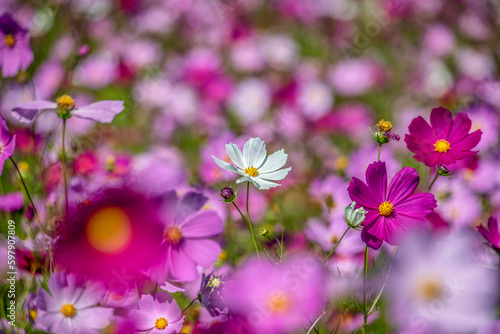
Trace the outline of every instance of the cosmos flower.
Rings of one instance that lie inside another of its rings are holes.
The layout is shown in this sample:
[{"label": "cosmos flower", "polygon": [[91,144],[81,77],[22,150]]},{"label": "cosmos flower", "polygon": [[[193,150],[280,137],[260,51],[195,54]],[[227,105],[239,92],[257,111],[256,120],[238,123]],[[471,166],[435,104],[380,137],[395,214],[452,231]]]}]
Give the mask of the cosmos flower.
[{"label": "cosmos flower", "polygon": [[498,291],[496,287],[498,273],[484,267],[474,259],[472,250],[475,240],[464,234],[453,233],[445,236],[434,237],[427,235],[416,235],[406,239],[397,256],[387,285],[391,303],[391,317],[404,333],[476,333],[477,328],[487,323],[494,313],[494,303]]},{"label": "cosmos flower", "polygon": [[0,176],[2,173],[4,164],[7,159],[13,156],[16,142],[16,135],[12,136],[10,133],[6,123],[4,119],[0,115]]},{"label": "cosmos flower", "polygon": [[34,60],[34,56],[29,44],[29,36],[26,29],[23,28],[15,21],[10,13],[4,13],[0,18],[0,66],[2,69],[2,76],[3,78],[16,76],[19,70],[25,71]]},{"label": "cosmos flower", "polygon": [[405,141],[409,150],[415,153],[414,158],[430,167],[442,164],[443,165],[455,164],[458,161],[475,155],[478,151],[470,151],[479,143],[482,134],[482,130],[477,130],[469,134],[472,124],[467,114],[463,113],[459,113],[453,118],[450,110],[442,107],[432,109],[430,118],[431,126],[426,122],[423,117],[419,116],[412,121],[409,127],[410,134],[405,135]]},{"label": "cosmos flower", "polygon": [[47,110],[56,112],[60,118],[67,119],[73,116],[81,118],[93,120],[102,123],[109,123],[113,121],[114,116],[123,111],[124,107],[124,101],[108,101],[110,100],[96,102],[86,106],[80,107],[76,107],[76,102],[70,95],[62,95],[54,102],[42,100],[33,101],[25,103],[12,109],[12,115],[21,122],[26,123],[32,122],[40,112]]},{"label": "cosmos flower", "polygon": [[309,327],[312,319],[316,319],[323,304],[325,281],[324,273],[321,266],[314,257],[306,256],[296,256],[277,266],[267,262],[260,263],[254,259],[250,260],[237,270],[234,276],[229,278],[225,286],[225,296],[230,310],[233,314],[243,316],[254,329],[256,333],[287,333]]},{"label": "cosmos flower", "polygon": [[486,229],[483,225],[479,225],[477,228],[479,232],[488,242],[496,251],[500,252],[500,228],[499,230],[497,219],[494,217],[490,217],[488,220],[488,224]]},{"label": "cosmos flower", "polygon": [[245,144],[243,148],[243,154],[236,144],[231,143],[226,145],[226,149],[227,153],[234,165],[231,164],[212,156],[215,161],[221,168],[238,174],[242,176],[235,183],[252,182],[258,189],[265,190],[270,188],[279,186],[280,184],[271,181],[278,181],[284,179],[292,167],[281,169],[286,163],[288,155],[284,153],[283,149],[275,152],[267,157],[266,143],[259,138],[251,138]]},{"label": "cosmos flower", "polygon": [[155,297],[148,295],[143,295],[139,303],[139,308],[130,311],[129,318],[135,326],[136,332],[142,333],[159,334],[163,334],[180,333],[182,329],[184,318],[179,307],[174,300],[165,293],[157,293]]},{"label": "cosmos flower", "polygon": [[387,174],[385,162],[374,162],[367,167],[366,174],[367,184],[353,176],[348,188],[350,198],[357,203],[357,207],[361,206],[368,212],[363,223],[364,227],[361,234],[362,239],[370,248],[379,249],[384,240],[393,246],[398,243],[398,239],[410,229],[422,227],[426,222],[425,217],[429,215],[437,205],[433,195],[426,193],[413,194],[419,183],[419,176],[415,169],[405,167],[396,174],[387,188]]},{"label": "cosmos flower", "polygon": [[223,222],[215,210],[201,210],[207,202],[208,198],[201,194],[193,192],[188,192],[179,198],[175,191],[169,191],[164,196],[162,206],[163,239],[154,261],[145,273],[155,281],[162,284],[167,280],[192,281],[199,277],[197,265],[208,267],[216,261],[221,251],[219,244],[210,238],[219,235],[223,230]]},{"label": "cosmos flower", "polygon": [[201,283],[200,285],[199,296],[201,296],[201,303],[207,310],[212,317],[217,317],[224,313],[226,308],[226,304],[224,300],[223,291],[223,285],[225,284],[222,278],[222,275],[216,276],[212,271],[209,275],[202,274]]},{"label": "cosmos flower", "polygon": [[109,324],[109,320],[113,313],[113,309],[95,306],[101,301],[104,294],[104,290],[101,284],[96,282],[87,282],[80,276],[72,274],[58,273],[52,275],[49,281],[49,287],[50,293],[39,287],[37,305],[39,309],[36,316],[35,327],[42,330],[57,334],[96,333],[100,333],[99,329],[105,328]]}]

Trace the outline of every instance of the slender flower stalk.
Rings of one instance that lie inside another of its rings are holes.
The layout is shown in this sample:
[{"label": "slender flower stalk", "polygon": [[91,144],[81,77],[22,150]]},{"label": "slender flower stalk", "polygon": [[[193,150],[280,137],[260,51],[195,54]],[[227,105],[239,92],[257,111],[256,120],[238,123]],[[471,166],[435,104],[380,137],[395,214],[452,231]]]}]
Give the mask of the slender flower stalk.
[{"label": "slender flower stalk", "polygon": [[49,266],[51,274],[52,272],[52,265],[53,261],[52,252],[49,244],[45,236],[45,234],[42,228],[42,225],[39,217],[38,212],[27,187],[23,177],[16,163],[11,156],[10,158],[9,158],[16,170],[18,174],[29,201],[33,208],[33,211],[37,220],[38,225],[48,252],[49,256]]},{"label": "slender flower stalk", "polygon": [[68,190],[67,177],[66,153],[65,144],[66,122],[66,119],[63,119],[62,141],[62,170],[64,183],[65,205],[65,218],[67,229],[68,237],[70,231],[69,226],[69,222],[68,218],[69,214]]},{"label": "slender flower stalk", "polygon": [[325,259],[323,263],[323,265],[326,264],[327,260],[331,257],[344,237],[351,227],[348,227],[342,235],[341,237],[336,244],[329,254]]},{"label": "slender flower stalk", "polygon": [[247,182],[247,189],[246,208],[247,215],[248,223],[247,221],[252,237],[253,241],[259,261],[260,263],[260,257],[259,253],[256,239],[254,234],[253,231],[252,225],[249,212],[249,196],[250,182]]},{"label": "slender flower stalk", "polygon": [[369,249],[368,244],[365,248],[364,259],[364,266],[363,287],[363,314],[364,312],[363,326],[362,333],[364,334],[366,332],[366,328],[368,315],[367,309],[366,290],[367,273],[368,269],[368,263]]},{"label": "slender flower stalk", "polygon": [[384,290],[387,283],[388,278],[397,252],[399,248],[398,246],[395,246],[392,251],[391,254],[387,267],[384,280],[382,285],[375,299],[374,300],[372,305],[368,311],[368,315],[370,315],[373,311]]},{"label": "slender flower stalk", "polygon": [[431,193],[430,192],[434,184],[439,177],[441,175],[438,173],[436,173],[436,175],[432,181],[428,188],[427,193]]}]

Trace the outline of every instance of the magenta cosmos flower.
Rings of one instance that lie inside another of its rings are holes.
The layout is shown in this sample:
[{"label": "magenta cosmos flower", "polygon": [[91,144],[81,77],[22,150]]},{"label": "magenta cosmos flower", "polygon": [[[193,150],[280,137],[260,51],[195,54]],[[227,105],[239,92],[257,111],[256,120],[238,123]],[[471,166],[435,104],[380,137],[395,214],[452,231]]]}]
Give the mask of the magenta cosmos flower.
[{"label": "magenta cosmos flower", "polygon": [[0,18],[0,66],[2,69],[2,77],[13,77],[21,70],[25,71],[34,60],[34,56],[29,44],[29,36],[26,29],[22,28],[12,17],[10,13],[4,13]]},{"label": "magenta cosmos flower", "polygon": [[139,302],[139,309],[134,309],[130,311],[129,319],[131,320],[134,325],[136,332],[154,334],[162,334],[181,333],[184,318],[179,307],[174,300],[165,293],[157,293],[155,298],[150,295],[144,295]]},{"label": "magenta cosmos flower", "polygon": [[430,118],[431,126],[420,116],[414,119],[409,126],[409,133],[405,137],[405,141],[409,150],[415,153],[414,158],[430,167],[440,164],[447,165],[456,163],[458,161],[475,155],[478,151],[470,151],[479,143],[482,133],[481,129],[470,133],[472,123],[467,114],[463,113],[459,113],[453,118],[450,110],[442,107],[432,109]]},{"label": "magenta cosmos flower", "polygon": [[7,159],[13,156],[15,147],[16,137],[11,135],[4,119],[0,115],[0,176],[2,173],[4,164]]},{"label": "magenta cosmos flower", "polygon": [[324,302],[326,280],[322,266],[315,258],[309,255],[301,254],[288,259],[283,263],[277,266],[267,262],[260,263],[255,258],[247,262],[227,281],[225,288],[225,298],[232,314],[244,317],[253,328],[256,333],[288,333],[300,330],[310,325],[319,315]]},{"label": "magenta cosmos flower", "polygon": [[28,102],[14,108],[12,111],[13,116],[21,122],[26,123],[32,122],[40,112],[47,110],[56,112],[60,118],[67,119],[73,116],[81,118],[93,120],[102,123],[111,123],[116,115],[123,111],[124,107],[124,101],[102,101],[93,103],[89,105],[77,108],[76,106],[76,102],[70,95],[62,95],[54,102],[42,100]]},{"label": "magenta cosmos flower", "polygon": [[164,224],[163,241],[155,261],[147,271],[148,276],[160,284],[168,280],[191,281],[197,279],[200,275],[197,269],[197,265],[208,267],[216,261],[221,251],[219,244],[210,238],[223,233],[223,221],[214,210],[202,209],[209,199],[199,193],[189,192],[179,198],[175,191],[169,191],[164,196],[162,207],[163,214],[162,219]]},{"label": "magenta cosmos flower", "polygon": [[480,234],[486,239],[493,249],[500,253],[500,228],[499,230],[497,219],[494,217],[490,217],[488,220],[487,229],[484,225],[479,225],[477,228]]},{"label": "magenta cosmos flower", "polygon": [[396,244],[400,236],[410,229],[422,227],[426,222],[425,217],[429,215],[437,205],[434,196],[428,193],[413,194],[419,183],[419,177],[417,172],[414,168],[405,167],[396,174],[387,188],[387,174],[385,162],[375,162],[367,167],[366,174],[367,184],[354,176],[348,187],[349,197],[357,203],[357,207],[362,207],[368,212],[363,223],[364,227],[361,234],[362,239],[370,248],[379,249],[383,241],[392,245]]},{"label": "magenta cosmos flower", "polygon": [[40,287],[37,301],[38,311],[35,322],[35,327],[42,330],[57,334],[98,333],[110,323],[110,319],[113,313],[113,309],[100,307],[96,306],[100,303],[105,291],[102,285],[96,282],[85,281],[81,276],[70,274],[60,273],[56,273],[49,279],[49,287],[50,293]]}]

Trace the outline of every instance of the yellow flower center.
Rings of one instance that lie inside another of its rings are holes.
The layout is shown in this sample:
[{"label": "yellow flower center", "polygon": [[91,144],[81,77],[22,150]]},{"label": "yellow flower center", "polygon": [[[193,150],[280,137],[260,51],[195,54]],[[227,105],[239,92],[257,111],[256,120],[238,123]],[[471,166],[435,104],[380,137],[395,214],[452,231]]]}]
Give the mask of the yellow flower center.
[{"label": "yellow flower center", "polygon": [[36,310],[32,309],[33,310],[29,310],[29,314],[30,318],[34,321],[36,321],[36,320],[38,313]]},{"label": "yellow flower center", "polygon": [[[105,207],[93,214],[89,219],[86,225],[86,232],[87,240],[92,247],[101,252],[111,254],[116,254],[126,249],[132,237],[132,224],[128,215],[125,211],[118,207]],[[84,201],[83,207],[90,205],[90,201],[86,202]]]},{"label": "yellow flower center", "polygon": [[75,102],[72,98],[72,97],[66,94],[61,96],[56,100],[56,101],[58,109],[68,111],[72,110],[75,106]]},{"label": "yellow flower center", "polygon": [[164,233],[164,237],[167,242],[172,245],[176,245],[177,244],[181,241],[183,237],[182,232],[180,228],[176,226],[169,226],[171,227],[167,227]]},{"label": "yellow flower center", "polygon": [[429,302],[434,300],[440,298],[442,294],[442,286],[434,279],[427,279],[422,282],[422,283],[418,288],[418,296],[422,299]]},{"label": "yellow flower center", "polygon": [[257,169],[255,167],[251,166],[252,167],[245,168],[244,172],[247,174],[252,177],[256,177],[259,174]]},{"label": "yellow flower center", "polygon": [[380,131],[384,132],[388,132],[392,130],[392,123],[388,121],[384,121],[383,119],[381,120],[380,120],[376,126]]},{"label": "yellow flower center", "polygon": [[381,216],[389,216],[394,210],[392,203],[386,201],[381,204],[380,204],[378,209]]},{"label": "yellow flower center", "polygon": [[0,142],[0,154],[2,152],[3,146]]},{"label": "yellow flower center", "polygon": [[218,257],[218,261],[222,262],[226,260],[228,256],[226,251],[224,250],[222,250]]},{"label": "yellow flower center", "polygon": [[217,277],[213,278],[210,282],[210,286],[214,288],[218,288],[221,284],[221,280]]},{"label": "yellow flower center", "polygon": [[165,318],[161,317],[163,318],[158,318],[155,323],[155,328],[159,330],[163,330],[168,326],[168,322]]},{"label": "yellow flower center", "polygon": [[274,313],[281,313],[285,312],[290,308],[291,304],[291,302],[289,298],[286,294],[281,291],[274,291],[271,295],[269,299],[269,304],[268,304],[271,312]]},{"label": "yellow flower center", "polygon": [[450,148],[450,144],[447,140],[443,139],[440,139],[436,141],[434,145],[435,149],[436,152],[443,153],[447,152]]},{"label": "yellow flower center", "polygon": [[71,304],[66,304],[61,307],[61,313],[66,317],[72,317],[75,315],[76,311],[75,307]]},{"label": "yellow flower center", "polygon": [[16,41],[14,36],[11,34],[7,34],[5,37],[5,42],[7,46],[12,48],[15,44]]}]

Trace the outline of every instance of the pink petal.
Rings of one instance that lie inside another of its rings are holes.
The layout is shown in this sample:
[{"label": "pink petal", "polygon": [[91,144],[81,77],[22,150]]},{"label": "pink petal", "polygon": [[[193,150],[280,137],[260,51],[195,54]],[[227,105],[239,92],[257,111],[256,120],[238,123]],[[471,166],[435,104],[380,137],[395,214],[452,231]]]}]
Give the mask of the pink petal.
[{"label": "pink petal", "polygon": [[211,210],[203,210],[191,215],[183,222],[178,226],[181,228],[183,236],[187,238],[193,238],[208,237],[217,235],[223,232],[223,221],[215,211]]},{"label": "pink petal", "polygon": [[72,115],[78,117],[82,118],[89,119],[102,123],[111,123],[116,115],[123,111],[124,107],[124,101],[100,101],[81,108],[76,109],[71,112]]},{"label": "pink petal", "polygon": [[366,209],[370,209],[377,210],[380,204],[375,198],[371,191],[364,182],[354,176],[348,186],[348,192],[351,199],[357,203],[357,205],[361,206]]},{"label": "pink petal", "polygon": [[24,204],[23,194],[20,192],[15,192],[11,193],[0,196],[0,210],[12,212],[20,209],[23,208]]},{"label": "pink petal", "polygon": [[480,142],[482,134],[482,130],[476,130],[476,131],[470,134],[461,140],[457,142],[451,144],[451,148],[458,151],[467,151],[472,149]]},{"label": "pink petal", "polygon": [[53,102],[49,101],[40,100],[38,101],[34,101],[28,102],[16,107],[12,111],[12,116],[21,122],[28,123],[34,120],[39,112],[46,110],[57,110],[57,104]]},{"label": "pink petal", "polygon": [[409,131],[411,136],[413,136],[418,139],[422,140],[426,142],[434,142],[439,138],[435,138],[434,133],[431,127],[425,120],[422,116],[420,116],[414,119],[413,119],[409,127]]},{"label": "pink petal", "polygon": [[385,162],[379,161],[373,163],[369,165],[366,171],[366,178],[367,184],[378,203],[384,202],[386,198],[387,184],[387,174]]},{"label": "pink petal", "polygon": [[403,215],[409,217],[417,218],[423,220],[428,215],[436,208],[437,204],[433,194],[427,193],[418,193],[410,196],[402,202],[394,205],[394,213],[398,215]]},{"label": "pink petal", "polygon": [[206,239],[202,239],[192,240],[186,239],[182,247],[184,252],[196,263],[201,265],[207,267],[215,263],[221,251],[221,248],[218,243],[212,240]]},{"label": "pink petal", "polygon": [[418,173],[415,169],[409,167],[405,167],[397,173],[391,181],[389,186],[389,190],[387,198],[388,202],[389,201],[394,205],[405,199],[413,193],[417,187],[419,182],[419,178]]},{"label": "pink petal", "polygon": [[378,238],[368,232],[369,227],[364,227],[361,233],[361,235],[362,241],[366,243],[370,248],[377,250],[382,246],[383,240]]},{"label": "pink petal", "polygon": [[440,107],[432,109],[430,119],[432,128],[435,132],[438,139],[447,139],[453,122],[453,119],[451,111],[443,107]]},{"label": "pink petal", "polygon": [[448,138],[449,143],[454,143],[464,138],[468,134],[470,130],[472,125],[471,121],[466,113],[460,113],[455,116]]},{"label": "pink petal", "polygon": [[182,281],[192,281],[196,279],[199,275],[196,269],[196,265],[186,253],[181,248],[179,249],[172,247],[170,254],[170,259],[169,263],[171,266],[170,271],[174,279]]}]

